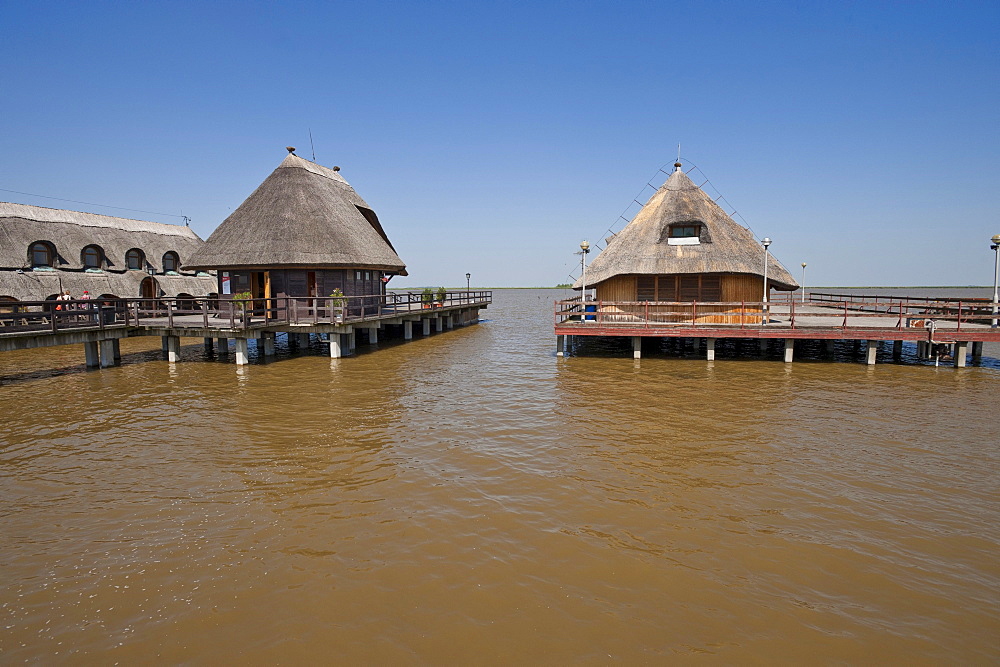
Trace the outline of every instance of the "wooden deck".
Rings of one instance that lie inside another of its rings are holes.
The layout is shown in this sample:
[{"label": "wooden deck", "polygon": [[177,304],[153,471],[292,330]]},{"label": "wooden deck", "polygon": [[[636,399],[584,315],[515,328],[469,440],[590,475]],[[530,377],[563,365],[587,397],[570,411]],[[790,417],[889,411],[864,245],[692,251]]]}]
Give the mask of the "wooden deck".
[{"label": "wooden deck", "polygon": [[281,333],[296,336],[322,335],[330,344],[331,356],[342,356],[354,349],[356,330],[366,330],[369,342],[376,342],[379,330],[395,324],[401,328],[404,339],[411,339],[414,322],[420,324],[424,335],[478,321],[478,313],[492,302],[491,291],[458,291],[446,293],[440,301],[427,301],[420,293],[399,293],[337,298],[282,298],[242,300],[199,298],[122,299],[3,303],[0,312],[0,351],[83,343],[89,365],[112,366],[117,355],[118,339],[137,336],[161,336],[169,359],[176,360],[180,337],[203,338],[207,347],[216,339],[228,349],[228,340],[235,340],[237,364],[247,363],[247,340],[257,339],[266,356],[273,353],[274,334]]},{"label": "wooden deck", "polygon": [[[862,297],[842,300],[812,299],[804,303],[787,299],[775,302],[700,303],[696,302],[622,302],[588,301],[582,304],[579,298],[554,302],[555,331],[559,354],[565,350],[565,336],[654,337],[707,339],[711,350],[716,339],[786,339],[786,360],[790,361],[793,340],[866,340],[871,344],[883,341],[913,341],[926,346],[955,344],[955,359],[965,354],[966,345],[973,343],[973,355],[980,353],[982,342],[1000,342],[1000,329],[992,326],[994,304],[987,300],[964,301],[947,299],[893,298],[866,299]],[[638,355],[638,342],[633,343]]]}]

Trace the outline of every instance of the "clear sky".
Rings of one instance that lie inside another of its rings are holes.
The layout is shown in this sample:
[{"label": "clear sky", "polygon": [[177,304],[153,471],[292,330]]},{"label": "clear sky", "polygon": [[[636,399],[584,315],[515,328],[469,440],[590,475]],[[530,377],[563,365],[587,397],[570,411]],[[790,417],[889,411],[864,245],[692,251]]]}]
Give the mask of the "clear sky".
[{"label": "clear sky", "polygon": [[[468,271],[474,286],[555,285],[576,271],[580,240],[598,241],[637,212],[632,197],[645,201],[676,158],[677,143],[694,180],[735,209],[797,279],[807,261],[806,282],[821,285],[992,285],[994,259],[987,239],[1000,231],[996,197],[1000,180],[1000,2],[979,2],[356,2],[0,2],[4,41],[0,71],[0,189],[190,217],[203,239],[282,161],[287,144],[309,159],[311,128],[317,163],[342,166],[342,174],[375,209],[411,275],[393,286],[462,285]],[[180,219],[58,201],[0,191],[1,200],[171,222]]]}]

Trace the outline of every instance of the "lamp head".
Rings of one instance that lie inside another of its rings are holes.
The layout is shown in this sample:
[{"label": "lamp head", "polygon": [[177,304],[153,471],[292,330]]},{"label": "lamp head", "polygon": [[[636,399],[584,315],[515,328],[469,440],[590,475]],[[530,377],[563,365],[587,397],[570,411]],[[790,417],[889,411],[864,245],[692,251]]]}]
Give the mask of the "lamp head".
[{"label": "lamp head", "polygon": [[466,273],[466,277],[468,281],[471,277],[471,273]]},{"label": "lamp head", "polygon": [[581,249],[584,253],[589,253],[590,246],[589,241],[586,240],[582,241],[580,245]]},{"label": "lamp head", "polygon": [[806,262],[802,262],[801,265],[801,266],[803,269],[806,268],[807,264]]},{"label": "lamp head", "polygon": [[992,236],[991,240],[994,245],[1000,245],[1000,234],[999,234]]},{"label": "lamp head", "polygon": [[762,242],[762,243],[765,248],[769,247],[770,244],[771,246],[771,239],[766,237],[765,237]]}]

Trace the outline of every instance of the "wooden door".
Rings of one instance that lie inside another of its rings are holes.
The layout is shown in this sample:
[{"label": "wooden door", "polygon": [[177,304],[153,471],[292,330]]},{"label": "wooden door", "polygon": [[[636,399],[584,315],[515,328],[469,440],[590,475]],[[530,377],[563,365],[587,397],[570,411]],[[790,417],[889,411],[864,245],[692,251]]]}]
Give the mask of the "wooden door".
[{"label": "wooden door", "polygon": [[140,296],[144,299],[153,299],[159,297],[159,289],[157,281],[151,277],[147,277],[141,282],[140,289]]}]

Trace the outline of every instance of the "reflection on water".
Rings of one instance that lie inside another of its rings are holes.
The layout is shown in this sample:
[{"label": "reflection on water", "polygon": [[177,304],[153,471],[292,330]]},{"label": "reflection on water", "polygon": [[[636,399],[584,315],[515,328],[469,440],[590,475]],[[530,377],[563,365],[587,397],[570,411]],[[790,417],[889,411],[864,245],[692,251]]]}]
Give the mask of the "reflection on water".
[{"label": "reflection on water", "polygon": [[805,662],[816,657],[855,662],[995,662],[1000,655],[996,430],[991,415],[1000,391],[1000,373],[994,365],[965,369],[889,363],[870,368],[838,349],[833,360],[790,364],[756,358],[705,360],[652,346],[639,362],[609,349],[556,359],[549,315],[556,291],[498,291],[487,323],[401,344],[381,339],[379,351],[331,361],[320,344],[292,353],[279,338],[279,360],[241,367],[189,345],[176,365],[162,361],[158,341],[125,341],[122,367],[83,373],[81,350],[65,348],[0,356],[0,397],[8,415],[1,448],[0,545],[4,574],[0,651],[8,662],[305,662],[476,662],[661,661],[708,654],[729,662]]}]

